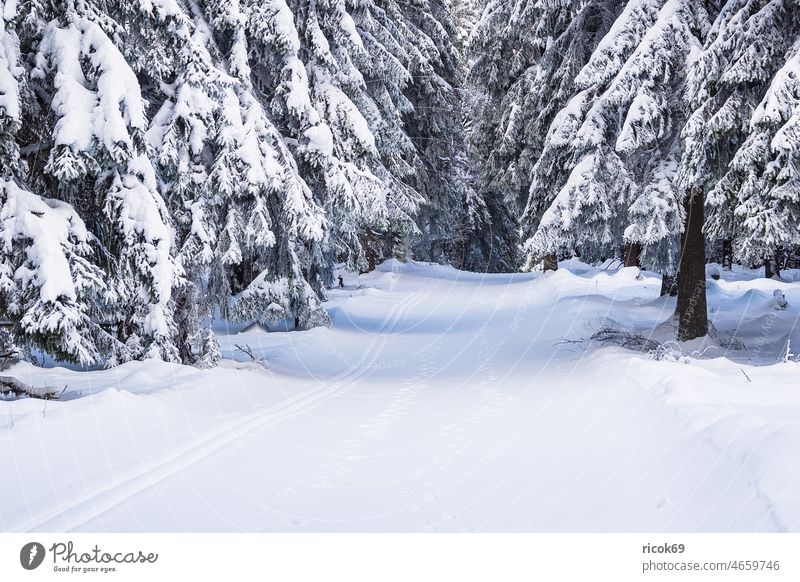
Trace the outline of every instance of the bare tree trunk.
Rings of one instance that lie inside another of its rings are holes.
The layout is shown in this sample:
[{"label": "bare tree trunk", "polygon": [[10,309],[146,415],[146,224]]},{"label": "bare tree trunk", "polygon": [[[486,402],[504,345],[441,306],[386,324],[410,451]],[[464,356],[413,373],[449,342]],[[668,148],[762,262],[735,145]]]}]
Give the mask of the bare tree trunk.
[{"label": "bare tree trunk", "polygon": [[780,277],[780,261],[781,249],[776,249],[774,254],[767,256],[764,261],[765,267],[765,278]]},{"label": "bare tree trunk", "polygon": [[367,262],[367,269],[361,272],[364,273],[374,271],[379,259],[378,241],[377,234],[373,229],[367,228],[363,235],[361,240],[364,251],[365,258]]},{"label": "bare tree trunk", "polygon": [[787,251],[787,268],[795,269],[800,268],[800,250],[796,247],[790,247]]},{"label": "bare tree trunk", "polygon": [[660,294],[662,296],[676,296],[678,292],[677,287],[677,281],[674,275],[663,274],[662,277],[662,284]]},{"label": "bare tree trunk", "polygon": [[685,341],[706,335],[708,331],[705,267],[705,243],[703,231],[704,217],[704,197],[701,190],[694,189],[687,192],[684,203],[686,214],[686,221],[683,236],[677,286],[678,290],[677,313],[679,320],[678,339]]},{"label": "bare tree trunk", "polygon": [[627,243],[624,248],[624,267],[640,267],[641,244],[637,243]]},{"label": "bare tree trunk", "polygon": [[723,269],[728,270],[732,270],[733,254],[733,247],[731,239],[722,239],[722,265]]},{"label": "bare tree trunk", "polygon": [[776,273],[777,269],[777,265],[774,259],[774,256],[768,256],[764,258],[765,278],[772,278]]},{"label": "bare tree trunk", "polygon": [[548,271],[556,271],[558,268],[558,262],[557,255],[553,254],[544,257],[543,263],[544,263],[543,267],[545,272]]},{"label": "bare tree trunk", "polygon": [[[189,319],[186,317],[178,317],[178,337],[177,344],[182,364],[194,364],[197,360],[191,350],[191,345],[188,328],[186,324]],[[185,310],[187,301],[186,292],[177,292],[175,300],[175,314],[186,316]]]}]

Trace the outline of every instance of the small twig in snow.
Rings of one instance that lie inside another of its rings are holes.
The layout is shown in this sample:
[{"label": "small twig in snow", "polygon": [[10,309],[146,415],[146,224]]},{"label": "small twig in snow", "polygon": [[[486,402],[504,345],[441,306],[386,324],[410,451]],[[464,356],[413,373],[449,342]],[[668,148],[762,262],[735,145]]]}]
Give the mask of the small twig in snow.
[{"label": "small twig in snow", "polygon": [[238,345],[240,344],[235,344],[234,347],[251,358],[251,360],[256,361],[256,359],[250,346],[246,344],[244,346]]},{"label": "small twig in snow", "polygon": [[581,344],[586,340],[582,339],[576,340],[568,339],[565,338],[552,345],[573,344]]},{"label": "small twig in snow", "polygon": [[747,380],[747,382],[753,383],[752,382],[752,380],[750,378],[743,369],[740,368],[740,370]]},{"label": "small twig in snow", "polygon": [[252,361],[259,365],[265,369],[269,370],[269,366],[261,359],[255,357],[252,348],[246,344],[242,346],[235,344],[235,348],[250,357]]}]

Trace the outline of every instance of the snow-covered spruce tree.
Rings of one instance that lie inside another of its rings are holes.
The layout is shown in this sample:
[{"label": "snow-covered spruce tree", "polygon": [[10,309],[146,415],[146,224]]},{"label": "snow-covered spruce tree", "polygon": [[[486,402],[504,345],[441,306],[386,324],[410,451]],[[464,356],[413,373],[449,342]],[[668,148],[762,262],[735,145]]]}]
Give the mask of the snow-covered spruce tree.
[{"label": "snow-covered spruce tree", "polygon": [[0,5],[0,173],[2,178],[21,180],[25,174],[24,164],[20,157],[17,136],[22,124],[21,105],[21,94],[24,83],[25,70],[20,63],[19,39],[14,29],[19,18],[14,4],[1,0]]},{"label": "snow-covered spruce tree", "polygon": [[478,179],[475,187],[484,203],[488,219],[471,247],[477,246],[486,258],[487,270],[516,270],[519,261],[516,218],[517,197],[509,191],[503,179],[505,175],[504,161],[498,161],[497,137],[500,132],[501,101],[513,83],[526,69],[534,64],[541,49],[540,39],[534,37],[535,24],[523,25],[515,16],[519,3],[500,0],[489,0],[481,6],[480,15],[468,41],[465,57],[468,61],[467,85],[472,91],[469,102],[468,142],[472,165],[478,169]]},{"label": "snow-covered spruce tree", "polygon": [[[470,49],[473,58],[470,68],[470,80],[474,86],[484,91],[487,97],[481,110],[475,112],[476,136],[482,139],[475,143],[485,161],[486,182],[495,190],[507,193],[510,202],[523,207],[527,200],[530,170],[537,154],[537,146],[526,150],[527,139],[534,139],[537,132],[529,131],[528,124],[537,122],[539,108],[529,109],[544,99],[545,105],[565,98],[558,94],[545,95],[551,82],[560,83],[554,76],[574,76],[570,61],[585,49],[583,37],[572,37],[579,45],[559,47],[564,54],[559,55],[553,50],[546,60],[543,56],[567,28],[583,2],[572,0],[558,0],[548,2],[489,0],[472,35]],[[546,130],[548,123],[539,121],[539,130]],[[542,112],[545,119],[553,113]],[[539,95],[529,95],[540,90]],[[599,26],[605,18],[601,16]],[[559,70],[563,60],[564,68]]]},{"label": "snow-covered spruce tree", "polygon": [[21,15],[12,3],[0,3],[0,309],[0,319],[11,321],[13,337],[28,350],[36,348],[59,359],[82,364],[94,364],[102,357],[98,346],[107,347],[114,342],[91,318],[93,309],[101,299],[105,291],[102,273],[91,261],[93,256],[89,243],[91,237],[74,209],[66,203],[45,199],[26,190],[27,168],[19,153],[18,141],[26,107],[32,97],[27,87],[26,72],[20,61],[20,40],[14,29],[20,25]]},{"label": "snow-covered spruce tree", "polygon": [[102,263],[108,278],[109,293],[101,317],[104,324],[116,326],[116,336],[125,344],[130,357],[154,357],[174,361],[179,359],[173,313],[172,289],[180,282],[180,270],[172,255],[173,234],[167,210],[157,190],[156,177],[145,142],[147,119],[138,79],[110,38],[96,22],[103,15],[82,2],[80,8],[59,13],[41,28],[31,79],[42,112],[41,123],[47,115],[57,120],[50,131],[52,139],[43,174],[57,183],[54,194],[78,209],[101,250]]},{"label": "snow-covered spruce tree", "polygon": [[[179,257],[192,284],[177,300],[183,310],[201,308],[193,321],[211,316],[217,307],[226,318],[266,323],[293,318],[300,328],[327,322],[327,317],[309,280],[316,282],[321,292],[319,245],[324,235],[322,214],[298,173],[295,162],[266,113],[251,82],[246,30],[246,17],[237,2],[207,2],[202,12],[185,13],[170,29],[171,45],[177,48],[172,68],[168,68],[166,96],[153,120],[147,136],[158,155],[160,172],[164,179],[163,190],[178,221],[181,246]],[[186,331],[187,339],[197,346],[204,362],[208,332],[196,328]]]},{"label": "snow-covered spruce tree", "polygon": [[359,67],[369,59],[364,43],[343,0],[322,0],[307,2],[272,0],[268,2],[248,1],[247,35],[253,63],[252,72],[255,86],[266,98],[282,132],[291,139],[301,173],[328,217],[331,229],[324,276],[329,277],[334,260],[343,259],[353,267],[363,268],[367,265],[361,236],[369,229],[384,230],[388,216],[388,199],[391,195],[388,174],[381,165],[372,128],[379,124],[379,115],[366,96],[365,78]]},{"label": "snow-covered spruce tree", "polygon": [[[123,44],[130,61],[140,67],[139,76],[146,79],[147,97],[154,112],[146,136],[154,158],[159,180],[159,186],[177,230],[176,258],[185,274],[182,284],[173,291],[180,354],[182,362],[193,363],[197,357],[195,350],[202,356],[203,337],[201,322],[212,315],[214,307],[221,301],[223,315],[230,295],[226,277],[212,280],[208,272],[216,266],[222,274],[225,270],[216,248],[223,206],[230,196],[236,176],[231,174],[226,164],[229,160],[227,132],[221,128],[217,131],[218,114],[226,90],[234,81],[217,69],[191,17],[176,5],[161,3],[145,11],[139,6],[123,4],[117,17],[133,35]],[[149,61],[139,61],[139,54],[148,52],[151,45],[169,47],[167,51],[153,51]],[[225,290],[217,295],[218,287]],[[218,151],[211,149],[218,143]]]},{"label": "snow-covered spruce tree", "polygon": [[414,244],[415,256],[424,259],[481,269],[484,262],[476,256],[477,245],[470,243],[485,226],[488,219],[483,201],[474,190],[474,177],[470,171],[466,147],[462,106],[465,96],[461,78],[464,71],[460,55],[453,41],[457,30],[451,15],[444,5],[435,0],[401,3],[413,37],[408,39],[417,52],[410,54],[409,69],[412,79],[404,92],[414,109],[405,115],[405,127],[419,155],[419,162],[411,184],[425,199],[416,219],[420,232]]},{"label": "snow-covered spruce tree", "polygon": [[455,172],[454,185],[459,192],[455,197],[459,220],[451,230],[460,241],[461,250],[458,256],[449,258],[451,263],[470,271],[515,271],[518,265],[516,223],[512,213],[501,196],[487,196],[487,192],[481,190],[481,181],[483,162],[473,144],[481,141],[475,126],[476,118],[475,111],[481,110],[486,98],[483,89],[474,87],[468,80],[473,58],[470,40],[486,3],[486,0],[449,0],[446,4],[452,19],[454,30],[450,37],[457,55],[459,69],[456,74],[456,81],[450,81],[451,85],[457,86],[456,95],[460,120],[451,137],[452,161],[451,169]]},{"label": "snow-covered spruce tree", "polygon": [[[593,85],[609,82],[593,74],[582,73],[599,42],[605,37],[619,12],[621,3],[607,0],[588,2],[573,18],[563,33],[547,46],[537,66],[529,69],[513,87],[511,99],[520,101],[515,123],[518,127],[504,136],[515,158],[516,180],[526,178],[527,182],[520,183],[520,187],[527,185],[527,199],[520,223],[523,239],[527,240],[535,233],[544,214],[563,185],[572,168],[574,153],[572,141],[580,128],[590,100],[599,90]],[[574,250],[567,240],[563,246],[549,249],[546,255],[528,252],[525,258],[528,269],[548,254],[552,264],[560,251],[569,253]],[[595,57],[598,68],[605,53],[601,48]],[[576,86],[576,78],[581,73],[582,85]]]},{"label": "snow-covered spruce tree", "polygon": [[[494,241],[507,249],[506,265],[516,267],[518,263],[516,221],[528,204],[534,164],[541,154],[544,138],[556,112],[563,107],[573,92],[571,88],[575,74],[585,62],[594,46],[610,24],[618,2],[578,2],[567,0],[543,3],[518,2],[498,2],[489,0],[486,5],[471,37],[469,46],[470,66],[469,80],[472,87],[483,95],[472,107],[470,142],[482,169],[479,190],[490,214]],[[530,218],[536,211],[532,209],[522,226],[531,224]],[[552,256],[547,263],[556,268],[555,260]]]},{"label": "snow-covered spruce tree", "polygon": [[791,215],[780,202],[772,198],[776,166],[773,157],[781,148],[772,144],[776,131],[792,114],[796,102],[791,97],[780,103],[770,98],[760,106],[771,82],[781,84],[793,74],[776,78],[776,72],[787,59],[800,32],[800,16],[797,4],[790,0],[770,0],[752,1],[738,0],[727,3],[718,16],[700,57],[689,70],[693,112],[684,130],[685,148],[681,168],[681,186],[708,191],[706,201],[709,212],[705,230],[711,239],[723,241],[726,247],[733,246],[738,259],[749,263],[774,260],[777,246],[795,243]]},{"label": "snow-covered spruce tree", "polygon": [[364,238],[371,263],[389,256],[404,255],[409,239],[420,232],[414,219],[424,198],[412,185],[415,174],[423,162],[406,128],[406,116],[415,114],[414,107],[406,95],[407,87],[416,80],[410,70],[412,61],[420,61],[424,57],[408,39],[413,37],[413,30],[403,12],[394,0],[375,0],[360,3],[352,7],[352,16],[368,58],[361,60],[360,68],[364,79],[364,103],[370,113],[368,117],[381,162],[380,175],[391,183],[390,195],[387,199],[387,225],[384,231],[368,230]]},{"label": "snow-covered spruce tree", "polygon": [[[623,240],[623,232],[629,220],[625,213],[637,196],[637,184],[644,186],[654,178],[653,162],[661,166],[666,162],[675,136],[664,120],[654,119],[655,131],[637,131],[636,123],[646,125],[649,120],[636,117],[646,115],[645,102],[661,90],[662,109],[679,106],[670,86],[674,81],[657,77],[660,71],[669,75],[674,56],[670,52],[670,23],[672,6],[657,0],[630,1],[575,79],[577,93],[555,117],[548,132],[541,156],[535,168],[525,220],[536,227],[525,243],[528,264],[547,254],[562,254],[578,247],[582,256],[592,259],[611,256]],[[660,143],[655,157],[648,152],[641,156],[644,167],[637,167],[636,149],[650,149],[666,136],[671,142],[666,148]],[[685,41],[672,46],[686,54]],[[637,170],[641,173],[639,179],[632,173]],[[655,115],[655,107],[651,107],[650,116]],[[644,142],[637,148],[635,139]]]},{"label": "snow-covered spruce tree", "polygon": [[[480,17],[485,4],[485,0],[447,0],[445,4],[452,16],[455,28],[452,41],[457,50],[463,55],[467,52],[472,33]],[[462,58],[462,64],[465,68],[465,75],[468,71],[468,59]]]},{"label": "snow-covered spruce tree", "polygon": [[[417,215],[423,200],[429,208],[464,214],[463,208],[472,202],[456,168],[453,138],[461,133],[447,131],[458,122],[457,70],[460,65],[451,41],[452,26],[447,11],[440,3],[372,0],[351,4],[342,0],[319,0],[311,2],[275,0],[265,3],[248,3],[247,36],[254,64],[252,70],[255,87],[265,96],[281,131],[288,136],[302,174],[330,221],[330,237],[324,253],[328,264],[327,274],[335,260],[344,260],[354,267],[365,269],[392,252],[392,246],[417,234],[424,239],[426,219]],[[415,245],[424,259],[433,256],[429,239]],[[440,221],[456,231],[465,221]],[[455,238],[449,231],[446,236],[433,235],[439,241]],[[454,254],[449,247],[443,254]]]},{"label": "snow-covered spruce tree", "polygon": [[457,28],[446,5],[435,1],[377,0],[370,8],[354,10],[354,19],[375,62],[367,70],[367,93],[380,113],[381,123],[375,132],[382,161],[387,170],[409,191],[397,201],[389,199],[389,231],[383,234],[383,256],[393,254],[392,242],[412,238],[414,257],[482,269],[485,262],[477,251],[476,234],[485,219],[482,201],[473,189],[474,169],[470,168],[464,140],[462,108],[464,98],[462,78],[465,67],[453,41]]},{"label": "snow-covered spruce tree", "polygon": [[[731,172],[740,175],[735,214],[742,227],[736,239],[736,253],[740,260],[751,263],[760,260],[774,260],[777,249],[800,245],[800,176],[797,171],[800,160],[800,50],[800,42],[796,41],[790,50],[788,59],[774,77],[762,101],[755,110],[749,124],[750,133],[731,163]],[[772,273],[777,274],[777,269],[773,266]]]},{"label": "snow-covered spruce tree", "polygon": [[97,346],[106,347],[112,342],[92,319],[92,309],[103,296],[106,289],[101,270],[91,262],[92,254],[88,233],[83,222],[71,206],[63,202],[44,199],[21,188],[12,180],[0,179],[0,316],[11,320],[13,335],[29,348],[36,348],[60,360],[84,364],[93,364],[101,361],[101,353]]},{"label": "snow-covered spruce tree", "polygon": [[[575,81],[580,91],[559,115],[549,134],[555,148],[565,144],[571,157],[566,166],[570,171],[526,246],[529,256],[540,256],[576,246],[589,257],[609,255],[624,241],[641,244],[643,264],[667,273],[676,271],[678,253],[677,234],[684,230],[685,245],[680,256],[685,275],[703,268],[704,259],[696,253],[695,245],[703,249],[702,233],[688,232],[687,227],[702,228],[702,215],[694,205],[697,196],[677,187],[675,179],[682,150],[680,134],[685,118],[687,91],[686,70],[697,55],[710,25],[707,8],[702,2],[637,0],[629,2]],[[683,294],[679,283],[679,315],[690,327],[679,330],[683,340],[705,334],[705,280],[684,279]]]}]

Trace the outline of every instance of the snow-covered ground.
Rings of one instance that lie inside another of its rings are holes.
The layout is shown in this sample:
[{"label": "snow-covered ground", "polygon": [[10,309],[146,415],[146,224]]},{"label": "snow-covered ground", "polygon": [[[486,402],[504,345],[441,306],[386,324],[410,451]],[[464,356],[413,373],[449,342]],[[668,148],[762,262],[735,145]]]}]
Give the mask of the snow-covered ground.
[{"label": "snow-covered ground", "polygon": [[[660,358],[587,340],[604,326],[642,333],[663,343],[671,334],[675,298],[659,298],[660,280],[653,274],[606,265],[595,269],[574,261],[550,274],[480,275],[428,264],[389,262],[367,276],[346,275],[346,289],[330,292],[331,328],[272,334],[258,328],[219,330],[228,360],[212,371],[148,361],[90,373],[20,364],[5,372],[32,384],[66,386],[63,401],[22,400],[0,403],[0,530],[160,531],[800,531],[800,368],[790,351],[800,344],[800,284],[796,272],[786,272],[784,281],[765,280],[748,271],[723,272],[720,281],[709,280],[709,302],[715,337],[688,345],[668,345]],[[776,310],[775,289],[784,292],[789,308]],[[248,347],[264,364],[254,362],[235,346]]]}]

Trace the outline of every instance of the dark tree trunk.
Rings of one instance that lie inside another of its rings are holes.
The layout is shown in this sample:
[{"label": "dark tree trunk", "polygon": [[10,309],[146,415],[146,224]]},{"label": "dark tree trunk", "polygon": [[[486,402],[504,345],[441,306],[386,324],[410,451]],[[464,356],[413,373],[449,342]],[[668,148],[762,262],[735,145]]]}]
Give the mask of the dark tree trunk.
[{"label": "dark tree trunk", "polygon": [[786,261],[787,268],[795,269],[800,268],[800,255],[799,251],[797,247],[791,247],[787,250]]},{"label": "dark tree trunk", "polygon": [[778,274],[778,267],[776,262],[774,256],[769,256],[764,259],[765,274],[765,278],[771,278],[777,274]]},{"label": "dark tree trunk", "polygon": [[778,247],[773,255],[765,257],[764,263],[765,267],[765,278],[780,277],[780,259],[782,252]]},{"label": "dark tree trunk", "polygon": [[625,267],[640,267],[641,244],[636,243],[627,243],[624,248],[624,256],[623,258]]},{"label": "dark tree trunk", "polygon": [[704,217],[704,199],[702,191],[694,189],[687,192],[685,201],[686,221],[683,236],[677,286],[678,287],[677,313],[679,320],[678,337],[682,342],[706,335],[708,330],[705,267],[705,243],[703,231]]},{"label": "dark tree trunk", "polygon": [[673,297],[677,295],[678,291],[677,286],[677,281],[675,275],[670,275],[664,274],[662,277],[662,284],[660,294],[662,296],[668,295]]},{"label": "dark tree trunk", "polygon": [[733,245],[731,239],[722,239],[722,265],[723,269],[728,270],[732,270],[733,256]]},{"label": "dark tree trunk", "polygon": [[545,272],[548,271],[556,271],[558,268],[558,262],[557,255],[553,254],[544,257],[543,266]]},{"label": "dark tree trunk", "polygon": [[379,261],[379,240],[376,232],[369,228],[362,236],[362,245],[364,249],[364,255],[368,265],[366,270],[362,271],[362,274],[373,271]]},{"label": "dark tree trunk", "polygon": [[176,294],[175,303],[175,312],[177,316],[178,323],[178,327],[177,331],[178,335],[177,344],[182,364],[193,364],[197,361],[191,351],[191,344],[189,336],[189,330],[186,324],[188,320],[186,310],[187,298],[185,293],[181,292]]}]

